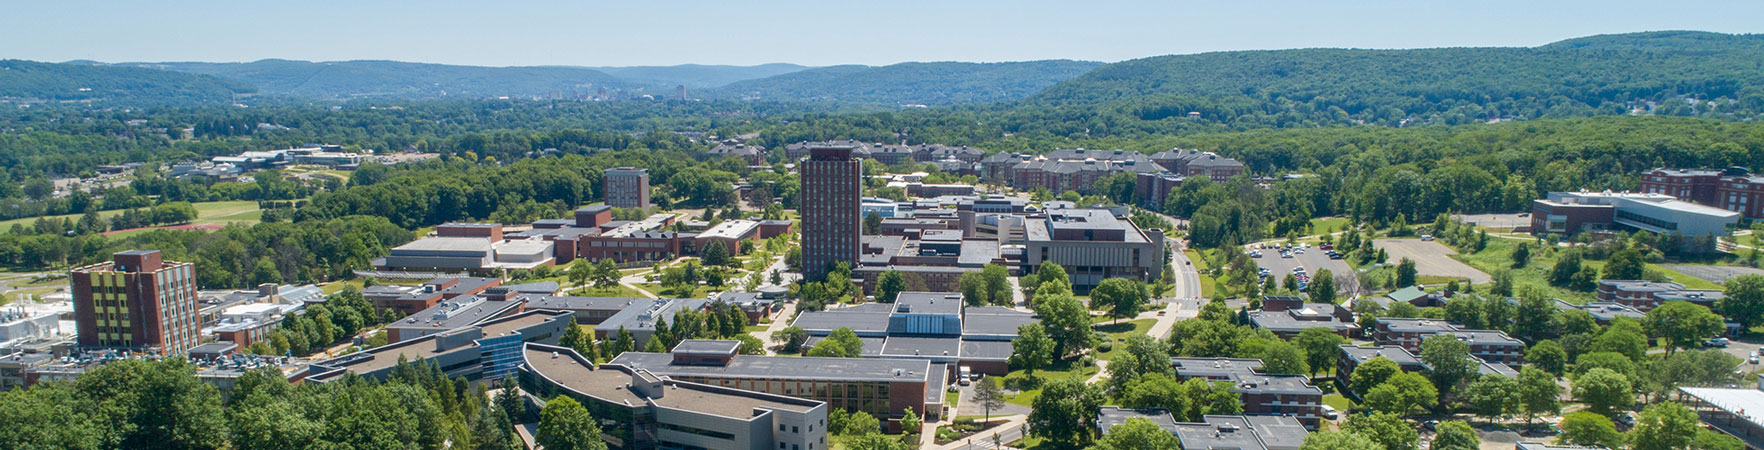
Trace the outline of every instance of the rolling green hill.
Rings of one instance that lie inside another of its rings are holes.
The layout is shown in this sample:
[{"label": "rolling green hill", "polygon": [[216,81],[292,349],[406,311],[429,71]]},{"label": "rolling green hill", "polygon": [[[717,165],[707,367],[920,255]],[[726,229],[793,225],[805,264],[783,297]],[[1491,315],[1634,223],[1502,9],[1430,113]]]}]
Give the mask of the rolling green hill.
[{"label": "rolling green hill", "polygon": [[213,103],[230,101],[234,93],[248,93],[254,90],[251,86],[210,76],[188,74],[147,69],[98,65],[83,62],[49,63],[19,60],[0,60],[0,97],[9,97],[55,101],[92,101],[115,100],[151,103]]},{"label": "rolling green hill", "polygon": [[906,63],[876,67],[856,65],[834,66],[807,70],[765,78],[736,82],[712,91],[716,96],[770,100],[834,101],[885,104],[919,104],[932,106],[1002,102],[1024,98],[1058,82],[1080,75],[1102,63],[1062,60],[1039,61],[998,63],[972,63],[952,62]]},{"label": "rolling green hill", "polygon": [[1230,122],[1239,117],[1256,117],[1278,126],[1294,126],[1306,121],[1332,123],[1354,121],[1392,125],[1419,122],[1465,123],[1485,120],[1620,114],[1654,101],[1658,115],[1756,114],[1764,109],[1764,36],[1672,31],[1584,37],[1532,48],[1446,48],[1399,50],[1315,49],[1222,52],[1154,57],[1109,64],[1044,90],[1029,100],[1029,104],[1054,107],[1099,106],[1145,120],[1172,119],[1199,111],[1205,119]]},{"label": "rolling green hill", "polygon": [[560,94],[592,94],[602,87],[613,89],[633,88],[634,84],[592,69],[569,67],[486,67],[383,61],[316,62],[269,59],[246,63],[171,62],[167,63],[126,63],[122,65],[210,75],[257,86],[263,94],[326,99],[367,98],[425,99],[447,97],[479,98]]}]

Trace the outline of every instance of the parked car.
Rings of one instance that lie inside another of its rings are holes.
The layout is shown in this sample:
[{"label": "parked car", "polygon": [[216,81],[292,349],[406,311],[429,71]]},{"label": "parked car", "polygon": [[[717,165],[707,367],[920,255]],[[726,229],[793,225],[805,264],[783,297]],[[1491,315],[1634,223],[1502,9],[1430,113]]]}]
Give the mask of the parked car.
[{"label": "parked car", "polygon": [[1339,413],[1336,409],[1331,406],[1327,405],[1322,405],[1322,412],[1323,416],[1327,419],[1334,420],[1339,418]]},{"label": "parked car", "polygon": [[1262,253],[1258,251],[1252,251],[1248,253],[1248,257],[1249,256],[1253,258],[1258,258],[1262,257]]},{"label": "parked car", "polygon": [[1432,235],[1421,235],[1420,238],[1423,241],[1433,241],[1434,239]]},{"label": "parked car", "polygon": [[1704,347],[1712,347],[1723,348],[1727,347],[1729,343],[1729,339],[1723,338],[1718,337],[1716,338],[1710,339],[1703,342]]},{"label": "parked car", "polygon": [[1326,250],[1331,250],[1333,249],[1333,245],[1328,243],[1323,243],[1318,246],[1319,249]]},{"label": "parked car", "polygon": [[1283,251],[1282,253],[1281,251],[1281,258],[1291,258],[1293,257],[1292,253]]}]

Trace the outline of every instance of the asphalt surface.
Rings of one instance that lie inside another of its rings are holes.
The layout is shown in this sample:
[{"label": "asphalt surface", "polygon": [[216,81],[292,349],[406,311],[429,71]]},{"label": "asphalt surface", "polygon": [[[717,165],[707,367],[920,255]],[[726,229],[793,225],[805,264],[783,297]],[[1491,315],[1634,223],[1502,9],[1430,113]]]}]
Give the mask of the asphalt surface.
[{"label": "asphalt surface", "polygon": [[[1326,250],[1322,250],[1313,245],[1301,254],[1295,252],[1292,258],[1281,258],[1279,250],[1261,249],[1262,257],[1252,257],[1252,261],[1256,263],[1259,267],[1269,269],[1271,277],[1276,278],[1276,284],[1280,284],[1287,274],[1294,273],[1293,269],[1300,266],[1304,267],[1307,274],[1314,276],[1321,270],[1326,269],[1335,274],[1353,274],[1354,270],[1344,260],[1333,260],[1328,258]],[[1343,286],[1338,282],[1338,290],[1346,290],[1349,286]],[[1351,296],[1351,292],[1346,295]]]},{"label": "asphalt surface", "polygon": [[1720,284],[1724,284],[1727,279],[1735,276],[1753,274],[1764,275],[1764,270],[1748,267],[1726,266],[1692,265],[1674,264],[1676,265],[1664,265],[1664,267],[1701,279]]},{"label": "asphalt surface", "polygon": [[1531,225],[1531,219],[1529,216],[1521,217],[1513,213],[1505,214],[1489,214],[1459,215],[1455,217],[1464,222],[1479,226],[1493,228],[1513,228]]},{"label": "asphalt surface", "polygon": [[1414,239],[1378,239],[1373,242],[1376,247],[1386,250],[1389,256],[1388,261],[1395,263],[1406,257],[1415,262],[1418,275],[1460,278],[1467,278],[1473,283],[1488,283],[1492,280],[1489,275],[1450,257],[1455,251],[1437,242]]}]

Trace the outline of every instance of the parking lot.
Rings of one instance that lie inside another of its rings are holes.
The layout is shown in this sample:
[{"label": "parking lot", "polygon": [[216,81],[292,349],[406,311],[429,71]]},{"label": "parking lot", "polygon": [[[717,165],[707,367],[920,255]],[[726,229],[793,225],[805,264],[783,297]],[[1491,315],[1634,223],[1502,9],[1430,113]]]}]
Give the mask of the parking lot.
[{"label": "parking lot", "polygon": [[1478,284],[1492,282],[1489,275],[1450,257],[1455,251],[1437,242],[1414,239],[1378,239],[1373,242],[1376,247],[1383,249],[1388,253],[1388,261],[1395,263],[1406,257],[1415,262],[1418,275],[1467,279]]},{"label": "parking lot", "polygon": [[1740,275],[1757,274],[1764,274],[1764,270],[1747,267],[1679,264],[1664,265],[1664,267],[1701,279],[1723,285],[1727,279]]},{"label": "parking lot", "polygon": [[1458,220],[1478,226],[1496,229],[1505,229],[1509,230],[1521,227],[1529,227],[1531,223],[1531,219],[1528,214],[1521,216],[1517,214],[1507,213],[1509,214],[1490,214],[1456,215]]},{"label": "parking lot", "polygon": [[[1335,274],[1353,274],[1353,269],[1341,260],[1330,260],[1324,251],[1314,245],[1309,248],[1305,249],[1303,254],[1293,254],[1293,258],[1281,258],[1278,250],[1263,249],[1261,257],[1251,259],[1260,267],[1268,269],[1273,277],[1277,280],[1284,279],[1285,275],[1291,273],[1295,267],[1303,266],[1308,274],[1315,275],[1319,270],[1326,269]],[[1342,283],[1338,283],[1338,289],[1348,289]]]}]

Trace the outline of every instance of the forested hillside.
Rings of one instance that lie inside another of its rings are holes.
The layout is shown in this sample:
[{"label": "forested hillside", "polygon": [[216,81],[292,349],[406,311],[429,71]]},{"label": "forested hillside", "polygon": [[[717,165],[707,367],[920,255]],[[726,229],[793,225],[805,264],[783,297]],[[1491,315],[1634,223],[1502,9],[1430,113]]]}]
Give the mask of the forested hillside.
[{"label": "forested hillside", "polygon": [[229,102],[234,93],[248,93],[254,90],[250,85],[207,76],[162,71],[149,69],[73,63],[58,64],[18,60],[0,60],[0,97],[54,101],[124,101],[134,104],[215,103]]},{"label": "forested hillside", "polygon": [[1223,52],[1153,57],[1106,65],[1084,75],[1050,87],[1030,100],[1033,105],[1048,107],[1091,107],[1145,121],[1185,118],[1190,112],[1200,112],[1202,120],[1279,127],[1358,122],[1395,126],[1428,123],[1458,124],[1493,120],[1626,114],[1634,107],[1657,114],[1744,118],[1764,113],[1764,35],[1732,35],[1698,32],[1655,32],[1580,38],[1534,48],[1450,48],[1399,50],[1319,49]]},{"label": "forested hillside", "polygon": [[153,63],[127,63],[123,65],[211,75],[256,86],[263,94],[326,99],[377,98],[419,99],[440,98],[485,98],[501,96],[594,95],[600,88],[623,89],[637,87],[612,75],[585,68],[563,67],[484,67],[385,61],[316,62],[267,59],[248,63],[212,63],[190,62]]},{"label": "forested hillside", "polygon": [[1024,98],[1058,82],[1080,75],[1099,65],[1095,62],[1060,60],[999,63],[966,63],[956,62],[906,63],[877,67],[849,65],[818,68],[777,76],[733,83],[715,91],[719,96],[768,100],[802,100],[894,104],[918,104],[934,106],[1002,102]]}]

